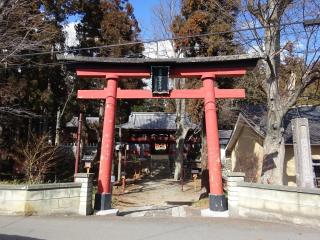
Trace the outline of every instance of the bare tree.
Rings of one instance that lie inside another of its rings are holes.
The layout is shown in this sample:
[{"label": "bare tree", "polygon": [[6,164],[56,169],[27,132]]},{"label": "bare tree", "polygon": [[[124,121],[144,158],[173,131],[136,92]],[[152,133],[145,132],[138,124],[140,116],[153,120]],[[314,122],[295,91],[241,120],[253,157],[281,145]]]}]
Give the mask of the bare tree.
[{"label": "bare tree", "polygon": [[34,135],[32,135],[28,142],[18,150],[20,155],[21,155],[21,159],[26,181],[32,184],[39,183],[43,183],[47,174],[54,170],[55,165],[61,156],[59,153],[59,146],[53,146],[48,143],[48,135],[43,135],[38,137]]},{"label": "bare tree", "polygon": [[[155,37],[159,39],[172,39],[173,37],[172,28],[172,24],[175,18],[179,12],[179,6],[180,0],[160,0],[158,5],[154,7],[153,11],[154,15],[153,24]],[[155,51],[156,51],[158,56],[163,56],[168,58],[173,57],[177,58],[181,56],[182,52],[180,51],[176,51],[174,40],[168,40],[164,41],[156,42],[156,47]]]},{"label": "bare tree", "polygon": [[[261,182],[271,184],[282,184],[284,157],[284,138],[283,121],[284,117],[290,108],[296,104],[298,98],[308,86],[320,78],[319,57],[320,42],[319,41],[319,26],[305,27],[302,23],[307,19],[314,18],[318,18],[320,13],[320,5],[319,1],[313,0],[303,0],[299,1],[287,0],[244,0],[242,3],[242,13],[239,19],[239,26],[247,26],[251,31],[240,32],[239,37],[252,49],[248,51],[257,51],[264,54],[260,70],[263,74],[260,83],[267,96],[267,113],[266,136],[264,142],[264,153],[263,166],[261,170]],[[283,77],[280,72],[284,69],[287,69],[289,73]]]},{"label": "bare tree", "polygon": [[74,95],[75,89],[74,76],[70,75],[67,74],[66,79],[69,84],[68,94],[67,98],[63,104],[62,109],[59,107],[57,112],[56,125],[55,144],[55,145],[59,145],[61,143],[60,134],[61,123],[63,116],[66,111],[66,109],[71,100]]},{"label": "bare tree", "polygon": [[55,38],[57,33],[56,29],[49,25],[49,23],[45,16],[41,13],[38,5],[35,1],[21,0],[1,0],[0,3],[0,64],[6,67],[8,63],[16,61],[19,54],[26,50],[30,51],[43,49],[44,46],[48,46],[51,40]]},{"label": "bare tree", "polygon": [[[154,21],[155,32],[155,36],[161,39],[173,39],[172,24],[175,18],[179,12],[179,0],[160,0],[159,4],[153,10],[155,18]],[[176,153],[175,162],[174,179],[178,180],[181,176],[182,165],[184,157],[184,146],[186,137],[190,129],[187,123],[186,106],[186,99],[175,99],[176,120],[176,124],[177,128],[176,133]],[[168,40],[160,42],[156,42],[156,56],[159,57],[160,56],[169,58],[172,57],[177,58],[181,57],[182,51],[177,51],[173,40]],[[185,88],[185,79],[178,78],[173,81],[175,81],[174,88],[177,89],[181,89]]]}]

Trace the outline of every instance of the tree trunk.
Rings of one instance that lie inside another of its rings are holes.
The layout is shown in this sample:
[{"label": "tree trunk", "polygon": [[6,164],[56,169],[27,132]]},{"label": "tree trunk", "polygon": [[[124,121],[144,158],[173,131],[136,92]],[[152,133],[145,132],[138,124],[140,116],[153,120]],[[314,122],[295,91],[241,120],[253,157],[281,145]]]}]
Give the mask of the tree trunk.
[{"label": "tree trunk", "polygon": [[[186,125],[186,103],[185,99],[176,99],[176,122],[177,126],[176,135],[176,154],[175,163],[174,180],[178,180],[181,176],[181,170],[183,166],[182,165],[184,157],[184,147],[185,139],[188,133],[189,129]],[[176,79],[176,89],[183,89],[185,85],[185,79]]]},{"label": "tree trunk", "polygon": [[266,75],[266,81],[265,81],[268,100],[268,106],[266,130],[266,135],[263,146],[264,150],[264,155],[262,163],[261,176],[261,183],[270,184],[283,185],[283,173],[284,151],[285,151],[284,144],[282,123],[284,116],[288,110],[288,106],[285,106],[282,101],[279,88],[280,49],[280,26],[279,5],[276,0],[270,0],[268,6],[270,17],[268,21],[271,25],[264,24],[266,25],[265,32],[265,51],[267,55],[266,59],[264,63]]},{"label": "tree trunk", "polygon": [[206,130],[204,117],[203,116],[202,122],[201,137],[201,144],[202,142],[201,149],[201,168],[203,169],[207,169],[208,167],[208,156],[207,147],[206,134]]},{"label": "tree trunk", "polygon": [[284,142],[282,123],[284,115],[282,107],[277,108],[271,107],[268,112],[268,118],[267,123],[266,136],[264,142],[264,155],[261,172],[261,182],[265,184],[269,184],[282,185],[283,183],[283,175],[284,155],[285,151]]},{"label": "tree trunk", "polygon": [[276,141],[274,141],[269,135],[264,141],[264,156],[261,176],[261,182],[265,184],[268,184],[283,185],[283,171],[284,161],[285,147],[283,139],[283,137],[281,137]]},{"label": "tree trunk", "polygon": [[203,117],[202,131],[201,138],[202,138],[201,143],[202,143],[201,152],[201,192],[200,199],[207,197],[210,191],[209,181],[208,162],[208,154],[206,136],[206,134],[205,121]]},{"label": "tree trunk", "polygon": [[184,145],[186,136],[189,130],[188,128],[182,127],[183,124],[176,124],[179,125],[178,135],[180,135],[176,137],[176,152],[175,167],[174,176],[174,180],[179,180],[179,179],[181,176],[182,165],[184,158]]},{"label": "tree trunk", "polygon": [[58,145],[60,145],[60,129],[61,119],[61,115],[60,108],[58,108],[56,122],[56,130],[55,139],[55,143],[56,147]]}]

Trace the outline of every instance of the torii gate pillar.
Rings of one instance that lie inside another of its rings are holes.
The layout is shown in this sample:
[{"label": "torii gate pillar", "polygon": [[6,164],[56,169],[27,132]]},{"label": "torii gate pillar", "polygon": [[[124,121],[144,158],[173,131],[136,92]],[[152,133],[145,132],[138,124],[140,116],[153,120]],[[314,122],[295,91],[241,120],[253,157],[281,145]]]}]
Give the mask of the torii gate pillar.
[{"label": "torii gate pillar", "polygon": [[105,103],[105,107],[103,125],[102,139],[101,152],[98,181],[98,192],[95,197],[95,201],[94,208],[97,210],[106,210],[111,208],[112,197],[111,192],[111,174],[113,154],[114,138],[114,133],[115,119],[117,90],[118,80],[118,76],[114,75],[106,75],[107,85],[107,94]]},{"label": "torii gate pillar", "polygon": [[216,100],[214,88],[215,86],[215,74],[204,74],[202,77],[203,85],[205,92],[204,100],[205,114],[206,133],[207,143],[208,159],[209,181],[210,190],[209,197],[209,206],[210,210],[215,211],[223,211],[227,210],[227,205],[225,196],[223,192],[222,181],[221,165],[220,152],[220,147],[218,131],[218,124],[216,108]]}]

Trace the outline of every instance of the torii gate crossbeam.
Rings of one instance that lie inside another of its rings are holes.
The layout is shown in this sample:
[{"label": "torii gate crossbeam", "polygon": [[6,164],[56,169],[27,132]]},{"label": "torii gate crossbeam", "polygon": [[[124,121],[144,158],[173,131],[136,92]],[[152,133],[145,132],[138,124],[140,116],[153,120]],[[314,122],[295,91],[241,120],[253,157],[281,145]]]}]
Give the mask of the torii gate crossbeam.
[{"label": "torii gate crossbeam", "polygon": [[[234,77],[244,75],[248,69],[253,68],[256,64],[260,57],[239,56],[231,57],[230,56],[222,57],[187,59],[169,59],[155,60],[127,59],[123,60],[115,59],[59,56],[60,60],[74,61],[81,62],[74,64],[79,77],[90,78],[104,78],[107,84],[106,88],[99,90],[78,90],[78,99],[105,99],[105,108],[100,161],[98,183],[98,193],[96,194],[95,205],[95,210],[105,210],[111,208],[111,170],[114,146],[114,134],[116,103],[117,99],[153,99],[157,98],[170,99],[176,98],[197,99],[203,99],[204,101],[206,130],[208,154],[209,186],[210,184],[209,205],[211,211],[225,211],[227,208],[226,200],[223,192],[221,166],[219,137],[218,134],[218,125],[216,109],[216,99],[221,98],[245,98],[245,93],[244,89],[219,89],[215,87],[217,78],[222,77]],[[150,77],[150,65],[171,65],[170,74],[171,77],[177,77],[192,78],[197,77],[201,79],[204,85],[199,89],[172,90],[166,95],[153,95],[152,91],[144,90],[125,90],[118,88],[118,81],[122,78],[145,78]]]}]

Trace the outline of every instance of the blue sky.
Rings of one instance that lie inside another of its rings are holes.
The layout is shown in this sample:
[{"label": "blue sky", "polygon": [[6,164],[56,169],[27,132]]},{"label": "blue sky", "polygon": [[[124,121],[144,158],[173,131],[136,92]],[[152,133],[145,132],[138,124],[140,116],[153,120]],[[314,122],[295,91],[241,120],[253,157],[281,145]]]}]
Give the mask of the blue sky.
[{"label": "blue sky", "polygon": [[141,35],[142,39],[153,38],[152,34],[153,30],[152,23],[152,18],[153,10],[152,12],[153,7],[157,5],[159,2],[159,0],[129,0],[129,2],[133,5],[134,9],[134,13],[139,23],[141,30]]}]

